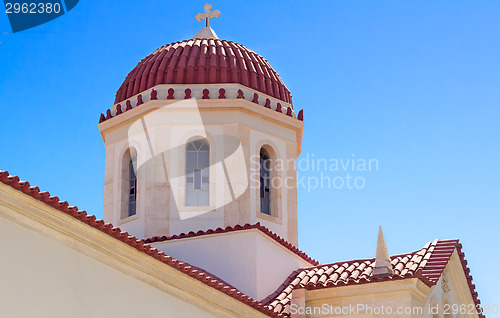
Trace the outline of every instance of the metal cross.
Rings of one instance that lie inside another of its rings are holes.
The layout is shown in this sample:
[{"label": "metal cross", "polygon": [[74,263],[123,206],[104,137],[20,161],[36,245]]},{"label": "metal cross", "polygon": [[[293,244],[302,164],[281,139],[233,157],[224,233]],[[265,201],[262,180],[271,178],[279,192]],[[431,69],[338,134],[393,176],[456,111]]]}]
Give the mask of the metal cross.
[{"label": "metal cross", "polygon": [[206,27],[210,27],[210,18],[214,17],[217,18],[219,17],[220,13],[219,9],[218,11],[217,9],[211,12],[210,11],[210,10],[212,7],[213,6],[208,3],[206,3],[203,7],[205,11],[205,13],[201,14],[202,13],[197,13],[195,17],[198,21],[202,21],[200,20],[205,19],[205,25]]}]

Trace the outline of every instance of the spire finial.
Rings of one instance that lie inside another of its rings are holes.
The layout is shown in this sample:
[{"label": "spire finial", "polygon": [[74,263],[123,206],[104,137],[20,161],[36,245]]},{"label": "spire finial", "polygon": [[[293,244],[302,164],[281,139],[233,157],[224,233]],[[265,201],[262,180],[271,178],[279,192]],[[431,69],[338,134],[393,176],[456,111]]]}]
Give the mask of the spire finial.
[{"label": "spire finial", "polygon": [[373,276],[381,277],[386,276],[392,276],[394,273],[387,247],[383,234],[381,226],[379,226],[379,230],[377,246],[375,262],[375,266],[373,272]]},{"label": "spire finial", "polygon": [[210,26],[210,19],[214,17],[217,18],[221,15],[219,10],[215,10],[211,12],[210,10],[213,6],[208,3],[206,3],[203,7],[205,11],[205,13],[197,13],[195,17],[198,21],[205,19],[205,28],[200,29],[194,37],[195,38],[213,38],[218,39],[218,38],[214,31]]}]

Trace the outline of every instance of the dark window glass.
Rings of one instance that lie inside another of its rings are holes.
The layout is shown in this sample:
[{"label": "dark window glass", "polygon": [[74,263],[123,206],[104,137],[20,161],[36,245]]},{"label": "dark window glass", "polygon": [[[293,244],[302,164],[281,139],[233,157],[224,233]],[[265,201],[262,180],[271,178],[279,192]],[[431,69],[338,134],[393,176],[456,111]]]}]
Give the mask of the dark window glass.
[{"label": "dark window glass", "polygon": [[265,149],[261,148],[260,155],[260,211],[265,214],[271,215],[271,203],[270,182],[270,157],[268,153]]},{"label": "dark window glass", "polygon": [[136,215],[137,186],[137,162],[135,154],[131,153],[131,157],[129,161],[129,189],[128,216]]}]

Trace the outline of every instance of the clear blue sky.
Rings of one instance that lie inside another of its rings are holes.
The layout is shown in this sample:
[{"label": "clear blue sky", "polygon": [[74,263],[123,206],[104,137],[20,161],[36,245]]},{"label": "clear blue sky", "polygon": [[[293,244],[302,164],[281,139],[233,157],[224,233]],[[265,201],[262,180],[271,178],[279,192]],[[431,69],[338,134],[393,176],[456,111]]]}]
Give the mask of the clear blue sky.
[{"label": "clear blue sky", "polygon": [[[436,238],[460,238],[482,302],[488,304],[500,303],[498,265],[500,261],[500,1],[438,1],[289,1],[212,1],[213,6],[223,14],[211,24],[220,38],[244,44],[269,60],[292,92],[296,109],[305,108],[305,127],[302,156],[313,155],[317,158],[377,158],[379,171],[355,172],[366,179],[366,187],[360,190],[344,189],[299,190],[299,247],[322,262],[374,256],[378,224],[382,225],[391,254],[413,251]],[[97,126],[99,115],[112,105],[116,91],[127,74],[141,59],[160,46],[192,37],[202,26],[193,16],[202,10],[203,1],[118,0],[112,1],[82,1],[69,13],[49,23],[21,33],[11,34],[6,14],[0,12],[0,104],[2,124],[0,128],[0,169],[5,169],[79,207],[102,218],[104,150]],[[303,172],[302,176],[313,176],[316,172]],[[344,176],[345,172],[333,173],[329,176]]]}]

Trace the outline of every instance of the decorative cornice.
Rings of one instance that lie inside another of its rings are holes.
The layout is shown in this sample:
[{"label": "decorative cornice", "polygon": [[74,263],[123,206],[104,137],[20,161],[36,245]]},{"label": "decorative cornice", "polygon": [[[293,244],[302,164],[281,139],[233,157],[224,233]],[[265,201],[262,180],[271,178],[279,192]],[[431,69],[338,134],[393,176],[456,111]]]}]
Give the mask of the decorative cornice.
[{"label": "decorative cornice", "polygon": [[[192,84],[190,85],[158,85],[149,90],[131,97],[114,105],[105,112],[107,114],[100,114],[99,123],[101,123],[139,106],[152,100],[181,100],[193,98],[200,99],[244,99],[282,114],[303,121],[303,110],[299,111],[297,116],[291,105],[284,102],[278,99],[264,94],[239,84],[229,84],[225,85],[217,84],[212,85],[198,84]],[[127,108],[122,107],[125,102]]]}]

